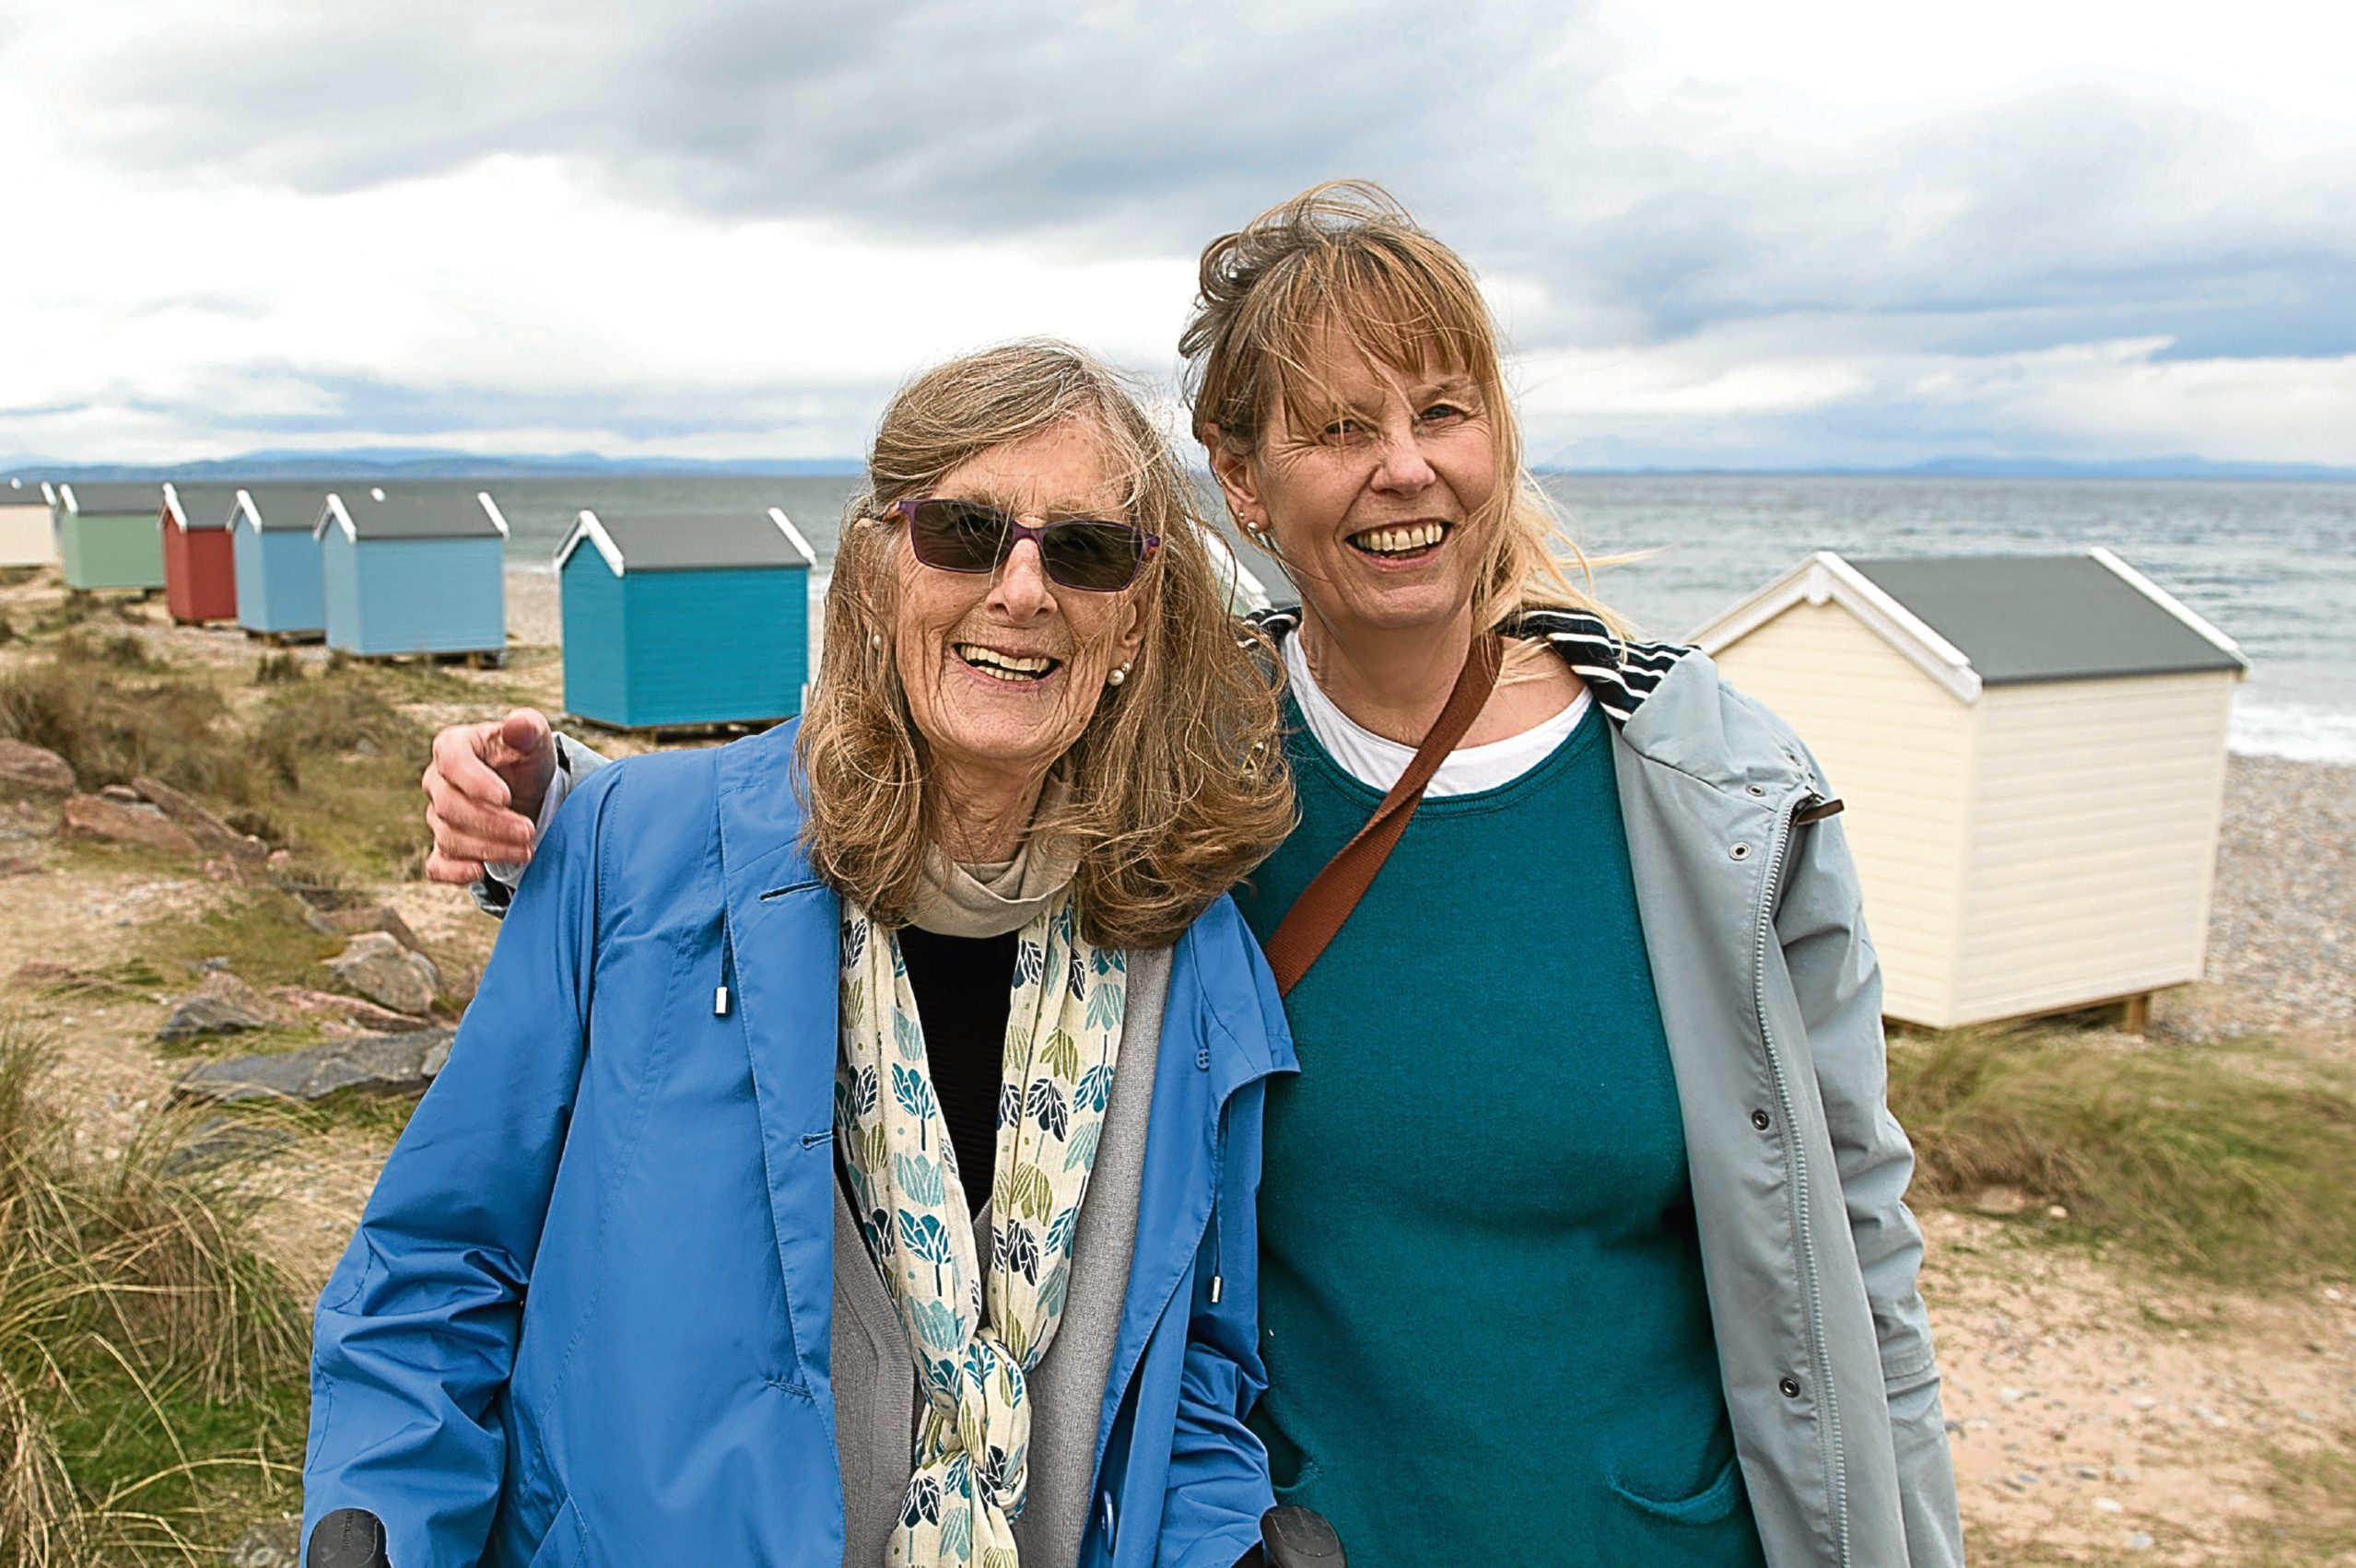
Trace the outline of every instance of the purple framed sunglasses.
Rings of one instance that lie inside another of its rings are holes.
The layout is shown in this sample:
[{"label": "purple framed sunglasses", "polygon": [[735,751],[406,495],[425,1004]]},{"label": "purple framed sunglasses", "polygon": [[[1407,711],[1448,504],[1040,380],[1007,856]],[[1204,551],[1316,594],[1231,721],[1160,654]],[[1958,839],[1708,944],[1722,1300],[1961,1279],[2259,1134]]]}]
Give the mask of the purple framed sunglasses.
[{"label": "purple framed sunglasses", "polygon": [[1124,521],[1087,518],[1059,520],[1034,527],[985,502],[949,498],[928,497],[897,500],[884,510],[907,521],[911,549],[920,564],[948,571],[974,574],[993,572],[1023,539],[1035,541],[1045,574],[1056,584],[1083,591],[1115,592],[1132,584],[1162,542],[1160,537]]}]

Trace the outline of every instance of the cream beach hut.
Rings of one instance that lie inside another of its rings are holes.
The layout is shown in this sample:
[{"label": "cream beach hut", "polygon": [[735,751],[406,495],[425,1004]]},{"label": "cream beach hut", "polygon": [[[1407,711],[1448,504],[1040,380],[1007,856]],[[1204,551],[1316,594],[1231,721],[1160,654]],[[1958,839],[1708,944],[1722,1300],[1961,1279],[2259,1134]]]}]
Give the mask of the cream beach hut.
[{"label": "cream beach hut", "polygon": [[1884,975],[1886,1014],[1939,1028],[2119,1001],[2139,1028],[2153,990],[2198,978],[2204,960],[2222,792],[2229,702],[2247,660],[2225,636],[2107,550],[2075,556],[1849,560],[1823,551],[1703,626],[1693,636],[1733,684],[1771,706],[1804,737],[1839,796]]},{"label": "cream beach hut", "polygon": [[13,478],[0,483],[0,567],[40,566],[56,560],[52,527],[52,494],[40,483]]}]

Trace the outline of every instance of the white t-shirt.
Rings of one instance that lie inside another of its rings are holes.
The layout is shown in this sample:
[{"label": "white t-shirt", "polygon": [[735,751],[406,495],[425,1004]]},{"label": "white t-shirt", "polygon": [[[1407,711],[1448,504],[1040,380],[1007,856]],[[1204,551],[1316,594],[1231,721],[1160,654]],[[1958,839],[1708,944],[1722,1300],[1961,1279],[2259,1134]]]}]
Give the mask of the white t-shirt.
[{"label": "white t-shirt", "polygon": [[[1407,770],[1416,749],[1373,733],[1349,718],[1317,685],[1307,660],[1298,632],[1283,639],[1283,651],[1294,695],[1312,734],[1327,753],[1352,776],[1375,790],[1388,791]],[[1424,790],[1425,798],[1469,794],[1498,788],[1523,775],[1553,753],[1576,730],[1591,703],[1584,686],[1574,700],[1553,717],[1522,733],[1483,745],[1458,747],[1443,760]]]}]

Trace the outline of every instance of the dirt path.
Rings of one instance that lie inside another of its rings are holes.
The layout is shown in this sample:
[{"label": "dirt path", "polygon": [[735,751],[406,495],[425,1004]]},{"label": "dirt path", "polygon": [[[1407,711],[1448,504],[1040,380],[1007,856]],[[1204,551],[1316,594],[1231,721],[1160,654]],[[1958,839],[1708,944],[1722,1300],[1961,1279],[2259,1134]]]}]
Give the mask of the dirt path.
[{"label": "dirt path", "polygon": [[2330,1449],[2356,1429],[2356,1292],[2317,1286],[2271,1299],[2202,1289],[2053,1247],[2003,1221],[1937,1211],[1925,1216],[1929,1253],[1922,1285],[1935,1319],[1963,1514],[1976,1535],[2019,1563],[2098,1561],[2121,1551],[2152,1562],[2203,1564],[2239,1561],[2252,1525],[2272,1514],[2270,1449],[2312,1453]]}]

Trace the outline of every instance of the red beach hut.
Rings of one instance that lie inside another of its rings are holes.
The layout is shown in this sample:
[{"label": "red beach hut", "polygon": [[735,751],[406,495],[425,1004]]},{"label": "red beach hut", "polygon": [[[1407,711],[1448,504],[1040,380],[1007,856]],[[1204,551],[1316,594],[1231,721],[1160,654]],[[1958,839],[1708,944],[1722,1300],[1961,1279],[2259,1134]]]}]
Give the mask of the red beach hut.
[{"label": "red beach hut", "polygon": [[233,492],[164,485],[161,519],[167,609],[174,621],[188,623],[236,618],[237,607],[233,543],[229,525]]}]

